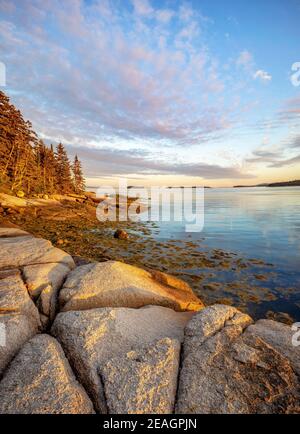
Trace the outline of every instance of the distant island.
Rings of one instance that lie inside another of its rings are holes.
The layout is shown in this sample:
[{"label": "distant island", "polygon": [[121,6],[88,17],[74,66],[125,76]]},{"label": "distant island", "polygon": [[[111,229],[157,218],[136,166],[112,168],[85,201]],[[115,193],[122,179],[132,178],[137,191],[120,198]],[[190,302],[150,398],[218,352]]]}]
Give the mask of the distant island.
[{"label": "distant island", "polygon": [[[183,189],[187,187],[190,188],[194,189],[199,188],[203,188],[208,189],[212,187],[209,186],[168,186],[165,188],[171,189],[178,188]],[[136,188],[143,188],[145,187],[139,186],[140,187],[134,186],[130,186],[126,187],[129,189]]]},{"label": "distant island", "polygon": [[292,181],[280,182],[272,183],[268,183],[253,185],[238,185],[234,186],[234,188],[261,187],[281,187],[296,186],[300,186],[300,180],[294,180]]}]

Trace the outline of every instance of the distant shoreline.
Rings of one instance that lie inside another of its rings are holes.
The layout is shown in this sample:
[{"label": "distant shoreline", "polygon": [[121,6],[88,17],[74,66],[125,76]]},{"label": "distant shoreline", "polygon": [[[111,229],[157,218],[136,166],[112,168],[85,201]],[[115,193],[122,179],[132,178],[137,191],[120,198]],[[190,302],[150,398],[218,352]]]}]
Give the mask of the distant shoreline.
[{"label": "distant shoreline", "polygon": [[272,183],[268,183],[253,185],[236,185],[232,187],[234,188],[240,188],[267,187],[283,187],[300,186],[300,180],[293,180],[295,181],[278,182]]},{"label": "distant shoreline", "polygon": [[[300,180],[296,180],[292,181],[278,182],[270,183],[266,183],[251,185],[236,185],[228,187],[222,187],[200,186],[167,186],[166,188],[170,189],[173,188],[181,188],[179,189],[188,188],[192,188],[194,189],[198,187],[201,188],[201,187],[207,189],[228,188],[246,188],[267,187],[287,187],[300,186]],[[136,188],[137,189],[146,188],[148,187],[138,186],[128,186],[127,188],[128,190]],[[100,187],[91,186],[87,186],[86,189],[87,192],[91,190],[96,190]]]}]

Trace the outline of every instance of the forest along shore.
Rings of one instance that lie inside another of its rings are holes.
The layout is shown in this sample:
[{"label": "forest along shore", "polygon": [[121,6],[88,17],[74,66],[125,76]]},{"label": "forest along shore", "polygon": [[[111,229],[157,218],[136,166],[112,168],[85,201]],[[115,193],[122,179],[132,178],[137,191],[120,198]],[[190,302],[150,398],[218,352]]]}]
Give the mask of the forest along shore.
[{"label": "forest along shore", "polygon": [[[17,226],[37,236],[48,239],[55,246],[63,249],[71,255],[78,265],[96,261],[119,260],[149,270],[159,270],[173,275],[186,281],[206,304],[220,303],[235,306],[250,314],[257,319],[265,317],[278,320],[287,324],[292,324],[296,320],[286,313],[273,309],[273,304],[276,297],[267,285],[269,277],[274,273],[271,265],[254,258],[247,259],[234,253],[216,249],[209,251],[201,250],[201,245],[191,239],[185,242],[174,240],[158,241],[153,235],[157,225],[153,222],[145,223],[128,221],[124,222],[99,222],[96,217],[96,207],[103,198],[96,198],[94,193],[86,192],[82,194],[55,195],[42,195],[30,198],[20,198],[0,192],[0,224],[7,226]],[[117,230],[125,231],[128,237],[122,239],[113,237]]]}]

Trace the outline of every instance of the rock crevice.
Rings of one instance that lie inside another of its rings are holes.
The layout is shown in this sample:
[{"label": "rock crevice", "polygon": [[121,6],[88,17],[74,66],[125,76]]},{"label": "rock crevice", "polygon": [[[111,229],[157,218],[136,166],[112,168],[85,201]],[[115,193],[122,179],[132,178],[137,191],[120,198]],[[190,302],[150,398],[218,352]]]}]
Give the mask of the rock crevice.
[{"label": "rock crevice", "polygon": [[145,270],[115,261],[87,264],[76,267],[72,257],[45,240],[36,238],[17,228],[0,228],[0,331],[5,331],[5,345],[0,345],[0,413],[150,413],[155,414],[174,413],[300,413],[299,403],[300,347],[293,347],[290,327],[283,324],[268,320],[253,321],[249,316],[230,306],[217,305],[205,307],[185,282],[156,270]]}]

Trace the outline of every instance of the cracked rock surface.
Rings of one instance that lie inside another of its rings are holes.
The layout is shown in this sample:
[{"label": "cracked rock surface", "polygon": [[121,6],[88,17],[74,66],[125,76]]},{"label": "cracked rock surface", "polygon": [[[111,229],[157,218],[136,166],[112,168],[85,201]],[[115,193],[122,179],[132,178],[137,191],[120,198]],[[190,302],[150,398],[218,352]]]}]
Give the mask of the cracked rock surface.
[{"label": "cracked rock surface", "polygon": [[0,227],[0,413],[111,413],[193,414],[198,413],[300,413],[299,402],[300,346],[292,346],[293,331],[286,325],[270,320],[261,320],[254,323],[249,316],[230,306],[216,305],[205,307],[185,282],[157,270],[146,271],[120,262],[92,263],[76,267],[72,257],[63,251],[53,247],[49,241],[34,237],[21,229]]},{"label": "cracked rock surface", "polygon": [[298,375],[300,375],[300,346],[296,347],[297,346],[292,345],[292,339],[295,332],[288,326],[282,323],[277,322],[272,320],[260,320],[250,327],[249,326],[249,331],[260,338],[280,352],[290,361]]},{"label": "cracked rock surface", "polygon": [[207,308],[195,315],[186,328],[182,365],[179,382],[178,399],[176,406],[176,412],[189,414],[194,413],[296,413],[300,411],[299,379],[289,360],[266,342],[251,331],[251,319],[246,315],[239,313],[236,309],[226,306],[215,305]]},{"label": "cracked rock surface", "polygon": [[110,359],[103,365],[101,370],[104,387],[105,396],[109,413],[116,414],[165,414],[172,413],[174,405],[176,392],[180,353],[180,342],[166,338],[153,343],[150,347],[143,348],[133,351],[128,352],[121,356]]},{"label": "cracked rock surface", "polygon": [[78,383],[58,342],[53,338],[45,334],[34,337],[26,343],[10,365],[0,385],[0,413],[18,413],[25,414],[44,413],[61,414],[94,413],[92,404],[82,386]]},{"label": "cracked rock surface", "polygon": [[37,333],[40,325],[40,320],[38,310],[31,299],[23,282],[19,269],[12,269],[10,270],[0,271],[0,320],[3,336],[5,340],[4,344],[0,345],[0,376],[12,358],[25,342]]},{"label": "cracked rock surface", "polygon": [[81,382],[89,392],[97,410],[104,413],[108,412],[103,386],[107,377],[103,377],[102,369],[109,360],[118,356],[126,356],[130,352],[145,348],[152,348],[155,342],[164,338],[169,338],[176,341],[179,346],[184,334],[184,328],[193,314],[182,312],[175,312],[170,309],[158,306],[151,306],[141,309],[119,308],[106,308],[81,311],[71,311],[59,314],[56,318],[52,327],[51,332],[60,342],[77,375]]}]

